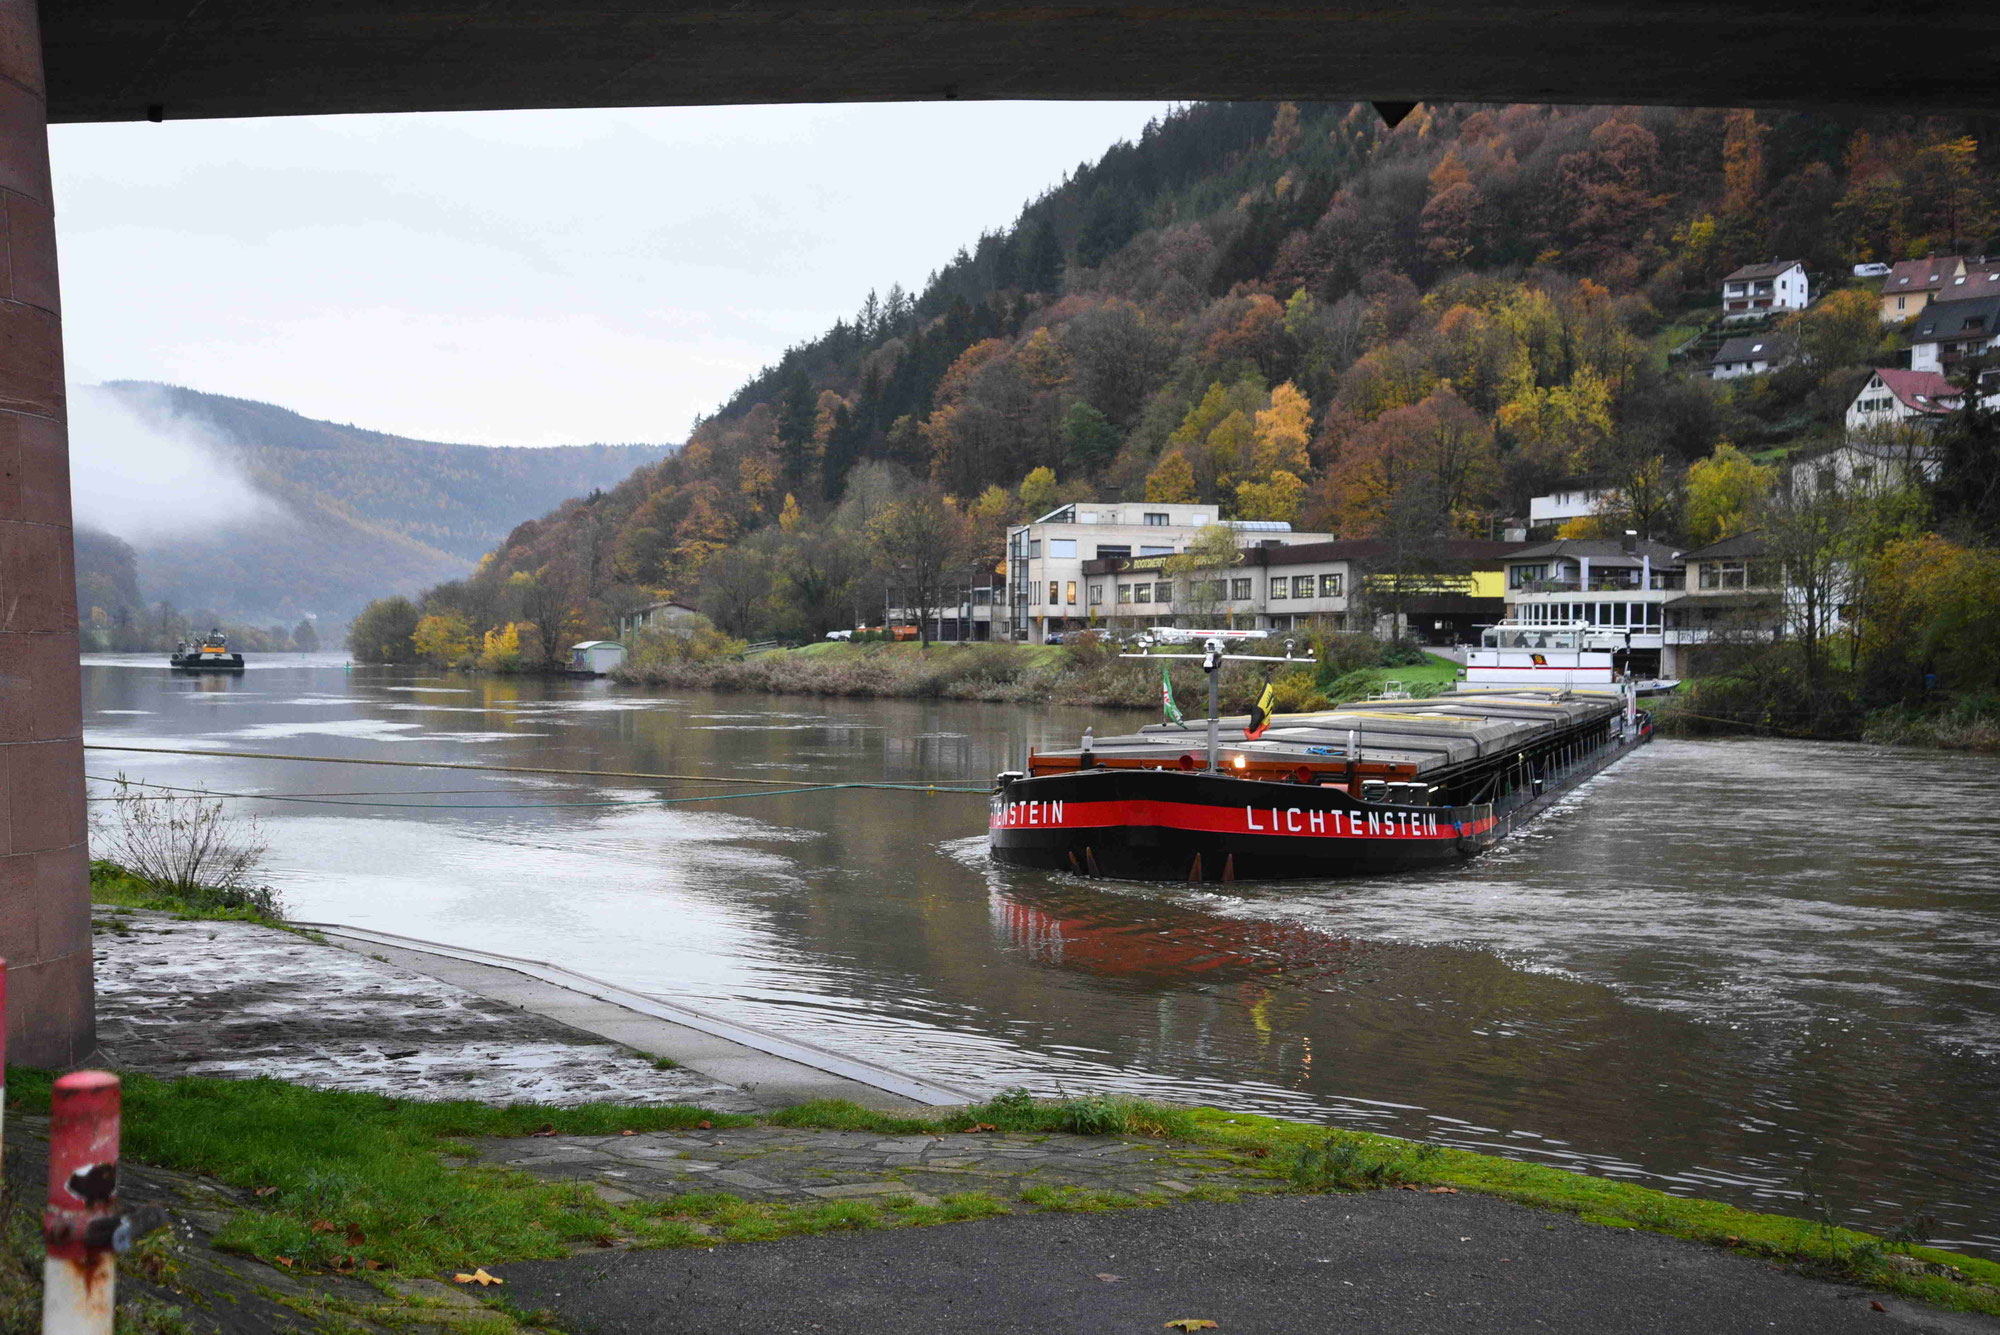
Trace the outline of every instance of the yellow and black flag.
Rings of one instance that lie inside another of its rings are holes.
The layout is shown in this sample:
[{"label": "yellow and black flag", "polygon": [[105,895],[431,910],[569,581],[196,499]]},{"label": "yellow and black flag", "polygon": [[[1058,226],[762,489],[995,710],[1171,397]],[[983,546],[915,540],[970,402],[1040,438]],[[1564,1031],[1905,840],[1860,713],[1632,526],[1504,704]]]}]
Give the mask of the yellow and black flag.
[{"label": "yellow and black flag", "polygon": [[1270,721],[1274,695],[1273,686],[1267,681],[1262,692],[1250,712],[1248,725],[1244,733],[1245,740],[1254,740],[1260,737]]}]

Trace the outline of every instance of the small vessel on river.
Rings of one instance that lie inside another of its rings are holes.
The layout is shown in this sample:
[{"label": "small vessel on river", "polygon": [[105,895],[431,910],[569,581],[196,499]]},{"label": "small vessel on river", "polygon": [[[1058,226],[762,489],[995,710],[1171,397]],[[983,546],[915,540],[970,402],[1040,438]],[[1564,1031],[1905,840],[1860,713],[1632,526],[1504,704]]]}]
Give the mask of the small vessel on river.
[{"label": "small vessel on river", "polygon": [[1567,790],[1651,738],[1651,723],[1628,689],[1619,695],[1519,688],[1457,691],[1426,699],[1370,700],[1306,714],[1218,719],[1213,708],[1215,668],[1226,656],[1213,638],[1203,659],[1212,684],[1206,747],[1193,744],[1201,734],[1175,723],[1153,724],[1125,737],[1085,738],[1077,749],[1030,753],[1026,769],[998,775],[989,816],[989,852],[999,862],[1123,879],[1208,881],[1330,877],[1448,864],[1483,852]]},{"label": "small vessel on river", "polygon": [[229,649],[226,635],[218,627],[205,635],[192,640],[180,640],[170,657],[170,667],[175,671],[237,672],[245,670],[245,663],[242,653]]}]

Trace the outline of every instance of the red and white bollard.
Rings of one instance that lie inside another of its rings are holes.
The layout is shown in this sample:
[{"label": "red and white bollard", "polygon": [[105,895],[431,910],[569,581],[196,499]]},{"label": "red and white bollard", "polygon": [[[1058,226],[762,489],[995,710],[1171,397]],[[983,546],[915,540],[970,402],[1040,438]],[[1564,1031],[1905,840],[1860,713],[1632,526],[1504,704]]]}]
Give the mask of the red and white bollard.
[{"label": "red and white bollard", "polygon": [[106,1072],[80,1071],[58,1078],[53,1089],[50,1136],[48,1205],[44,1223],[46,1253],[42,1335],[112,1335],[114,1318],[115,1254],[125,1242],[117,1200],[121,1094],[119,1078]]}]

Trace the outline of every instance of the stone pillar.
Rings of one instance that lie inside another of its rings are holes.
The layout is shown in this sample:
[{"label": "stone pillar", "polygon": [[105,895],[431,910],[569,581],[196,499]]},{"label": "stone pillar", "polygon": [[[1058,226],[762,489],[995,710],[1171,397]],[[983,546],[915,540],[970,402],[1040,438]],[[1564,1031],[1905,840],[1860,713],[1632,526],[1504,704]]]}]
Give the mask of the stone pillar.
[{"label": "stone pillar", "polygon": [[19,1064],[49,1067],[74,1066],[94,1048],[93,992],[81,740],[80,683],[57,268],[41,50],[36,0],[0,0],[0,954],[9,962],[8,1055]]}]

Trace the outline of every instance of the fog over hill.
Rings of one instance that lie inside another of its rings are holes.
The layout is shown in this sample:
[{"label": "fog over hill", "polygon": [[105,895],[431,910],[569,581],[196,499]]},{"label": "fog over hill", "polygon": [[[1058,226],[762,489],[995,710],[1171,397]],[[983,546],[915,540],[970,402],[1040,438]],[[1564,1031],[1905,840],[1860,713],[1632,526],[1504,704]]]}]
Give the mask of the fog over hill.
[{"label": "fog over hill", "polygon": [[76,515],[80,615],[107,648],[117,628],[146,625],[163,599],[183,613],[201,611],[238,623],[291,625],[310,615],[337,642],[339,628],[370,598],[388,589],[409,591],[465,574],[517,524],[573,495],[611,486],[675,448],[664,444],[497,447],[422,441],[304,417],[281,407],[166,385],[129,381],[76,389],[71,396],[72,489]]}]

